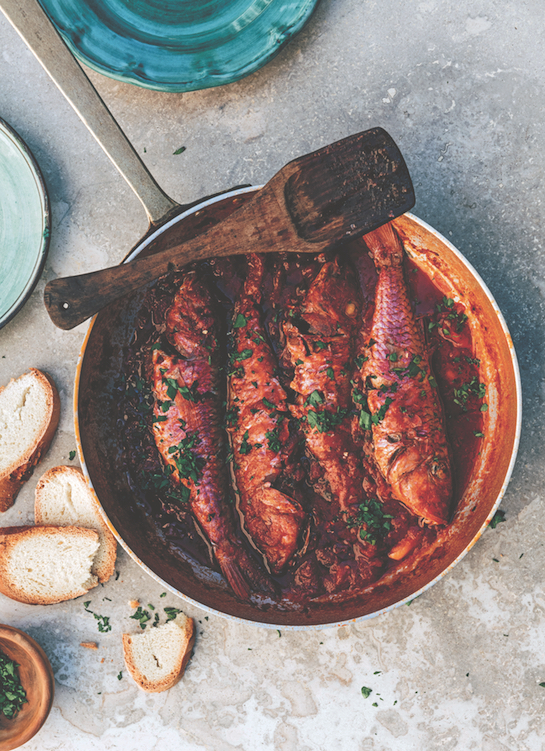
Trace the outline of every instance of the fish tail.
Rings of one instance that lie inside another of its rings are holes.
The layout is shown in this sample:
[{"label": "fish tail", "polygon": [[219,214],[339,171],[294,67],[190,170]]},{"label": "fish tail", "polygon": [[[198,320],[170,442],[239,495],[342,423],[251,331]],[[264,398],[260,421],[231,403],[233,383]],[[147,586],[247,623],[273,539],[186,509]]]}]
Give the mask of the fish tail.
[{"label": "fish tail", "polygon": [[251,590],[257,590],[271,595],[275,594],[275,589],[271,580],[260,570],[258,566],[242,548],[236,548],[228,544],[214,549],[215,556],[226,579],[235,593],[240,599],[248,600]]},{"label": "fish tail", "polygon": [[401,265],[403,261],[403,247],[399,238],[391,223],[388,223],[367,234],[363,238],[377,269]]},{"label": "fish tail", "polygon": [[258,305],[261,300],[261,291],[263,278],[265,270],[265,264],[263,254],[250,253],[247,258],[247,274],[244,286],[244,294]]},{"label": "fish tail", "polygon": [[227,552],[217,548],[215,551],[216,558],[224,575],[236,596],[244,600],[248,600],[250,593],[250,589],[248,584],[243,575],[240,565],[231,551]]}]

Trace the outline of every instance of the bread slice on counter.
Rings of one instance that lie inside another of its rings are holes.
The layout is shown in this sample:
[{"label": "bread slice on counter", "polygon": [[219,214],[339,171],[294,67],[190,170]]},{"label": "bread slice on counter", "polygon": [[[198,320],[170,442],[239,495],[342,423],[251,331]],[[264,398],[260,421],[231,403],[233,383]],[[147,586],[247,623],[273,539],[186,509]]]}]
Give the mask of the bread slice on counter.
[{"label": "bread slice on counter", "polygon": [[117,545],[115,538],[108,528],[99,511],[96,499],[80,469],[69,466],[56,466],[47,471],[38,482],[35,493],[35,521],[37,525],[76,526],[92,529],[98,531],[100,544],[91,571],[101,583],[107,581],[113,573],[115,568]]},{"label": "bread slice on counter", "polygon": [[97,577],[91,573],[92,564],[99,546],[99,536],[96,531],[79,527],[29,526],[0,528],[0,592],[14,600],[30,604],[51,604],[74,598],[84,594],[99,583]]},{"label": "bread slice on counter", "polygon": [[148,692],[159,692],[170,688],[176,684],[183,675],[191,654],[195,639],[194,620],[180,613],[175,618],[160,626],[152,627],[140,634],[133,635],[123,634],[123,651],[127,669],[140,688]]},{"label": "bread slice on counter", "polygon": [[60,412],[60,400],[54,383],[48,375],[33,368],[16,379],[12,379],[5,387],[0,388],[0,512],[5,511],[12,506],[21,487],[28,480],[41,457],[48,449],[58,424]]}]

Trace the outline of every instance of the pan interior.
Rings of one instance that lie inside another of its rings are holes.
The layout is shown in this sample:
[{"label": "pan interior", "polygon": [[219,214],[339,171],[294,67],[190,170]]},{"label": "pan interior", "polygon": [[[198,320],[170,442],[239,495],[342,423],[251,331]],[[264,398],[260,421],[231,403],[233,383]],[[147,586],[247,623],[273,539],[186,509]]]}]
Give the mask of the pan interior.
[{"label": "pan interior", "polygon": [[[394,567],[363,596],[326,603],[310,603],[296,610],[286,609],[275,603],[258,606],[237,600],[218,574],[209,568],[196,566],[166,546],[152,517],[142,513],[120,468],[123,450],[116,424],[116,402],[125,349],[133,333],[145,290],[116,302],[95,317],[82,350],[76,383],[76,430],[82,463],[114,534],[138,563],[181,596],[201,606],[224,615],[270,626],[316,627],[370,617],[400,604],[434,583],[462,557],[479,537],[500,501],[508,481],[516,454],[520,427],[520,386],[515,354],[503,319],[483,282],[454,247],[415,217],[407,214],[394,221],[395,225],[413,262],[425,272],[445,295],[463,301],[471,311],[473,343],[487,387],[489,408],[482,450],[461,498],[453,521],[437,538],[437,542],[418,555]],[[222,199],[202,204],[157,235],[152,242],[141,243],[142,253],[148,255],[201,232],[226,216],[252,195],[251,191],[235,191]]]}]

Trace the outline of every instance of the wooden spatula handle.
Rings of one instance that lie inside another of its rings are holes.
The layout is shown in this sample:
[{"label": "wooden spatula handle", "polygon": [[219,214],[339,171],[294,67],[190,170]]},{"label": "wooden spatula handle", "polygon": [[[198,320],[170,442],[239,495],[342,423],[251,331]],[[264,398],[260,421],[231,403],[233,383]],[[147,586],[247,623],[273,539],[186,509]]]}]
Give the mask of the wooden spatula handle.
[{"label": "wooden spatula handle", "polygon": [[147,283],[172,270],[176,270],[195,258],[192,254],[197,250],[192,243],[190,248],[182,252],[177,248],[154,255],[137,259],[129,263],[81,275],[54,279],[47,283],[44,293],[44,301],[50,317],[54,324],[63,330],[69,330],[81,323],[121,296],[135,291]]},{"label": "wooden spatula handle", "polygon": [[256,193],[254,197],[224,220],[196,237],[150,256],[143,257],[117,266],[78,276],[53,279],[47,283],[44,293],[44,301],[51,319],[55,325],[67,331],[82,322],[113,301],[134,291],[169,272],[180,269],[188,263],[213,257],[255,252],[265,253],[276,251],[281,247],[296,252],[320,252],[327,245],[323,243],[310,244],[300,239],[286,219],[277,221],[282,212],[275,196],[276,181],[274,177],[267,186]]}]

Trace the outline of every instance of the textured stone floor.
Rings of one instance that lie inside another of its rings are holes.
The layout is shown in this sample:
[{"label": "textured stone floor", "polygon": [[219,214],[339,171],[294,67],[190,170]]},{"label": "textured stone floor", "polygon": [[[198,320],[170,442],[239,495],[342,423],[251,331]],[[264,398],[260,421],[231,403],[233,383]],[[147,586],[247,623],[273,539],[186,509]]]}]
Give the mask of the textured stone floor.
[{"label": "textured stone floor", "polygon": [[[0,598],[0,621],[25,629],[47,650],[55,673],[56,693],[52,713],[38,736],[24,747],[31,751],[173,750],[194,751],[320,751],[333,748],[363,751],[544,751],[545,743],[545,615],[544,400],[545,207],[542,198],[545,169],[545,23],[541,1],[439,0],[405,3],[393,0],[322,0],[306,28],[267,66],[237,84],[186,94],[156,93],[90,74],[95,85],[163,189],[181,203],[239,184],[265,182],[289,159],[376,124],[391,132],[406,158],[417,192],[416,214],[448,238],[477,269],[496,298],[513,336],[522,375],[524,419],[518,460],[502,504],[506,522],[488,530],[451,573],[411,604],[365,622],[313,632],[267,630],[217,617],[190,605],[183,607],[199,623],[195,653],[182,682],[166,693],[148,696],[138,690],[124,670],[119,634],[135,629],[128,600],[179,606],[173,594],[159,600],[162,588],[119,549],[118,576],[92,595],[92,608],[110,617],[113,631],[101,635],[81,599],[42,609]],[[53,217],[51,247],[44,275],[23,311],[0,332],[0,385],[34,365],[52,373],[62,393],[61,425],[51,449],[11,510],[2,515],[2,526],[32,522],[33,490],[43,470],[68,461],[75,444],[72,411],[73,379],[86,325],[65,333],[52,326],[41,302],[47,279],[92,270],[118,262],[147,229],[141,205],[5,19],[0,16],[0,115],[24,137],[42,168],[50,194]],[[82,650],[79,642],[97,640],[98,651]],[[361,694],[362,685],[373,689],[368,699]]]}]

